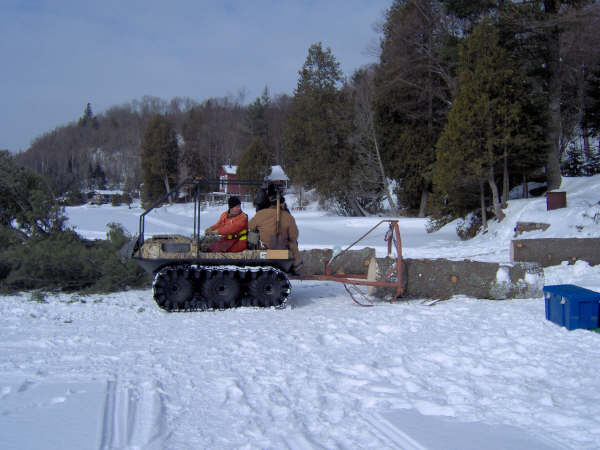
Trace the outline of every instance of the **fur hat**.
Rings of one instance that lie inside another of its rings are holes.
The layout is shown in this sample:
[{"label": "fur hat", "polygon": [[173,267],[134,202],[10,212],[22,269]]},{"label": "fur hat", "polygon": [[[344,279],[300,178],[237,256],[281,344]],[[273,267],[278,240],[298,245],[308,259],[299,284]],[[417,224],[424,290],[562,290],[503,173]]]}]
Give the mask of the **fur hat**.
[{"label": "fur hat", "polygon": [[241,204],[241,203],[240,199],[236,196],[233,196],[228,199],[228,203],[229,209],[231,209],[236,206]]}]

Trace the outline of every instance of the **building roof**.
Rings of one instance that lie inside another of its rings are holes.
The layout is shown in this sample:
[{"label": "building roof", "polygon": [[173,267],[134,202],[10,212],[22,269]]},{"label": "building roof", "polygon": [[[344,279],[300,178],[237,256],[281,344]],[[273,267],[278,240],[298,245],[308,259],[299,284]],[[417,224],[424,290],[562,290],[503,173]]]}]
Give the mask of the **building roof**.
[{"label": "building roof", "polygon": [[288,176],[285,173],[280,165],[275,165],[271,167],[271,174],[266,177],[267,179],[272,180],[289,180]]},{"label": "building roof", "polygon": [[235,165],[223,165],[222,167],[225,173],[228,174],[235,175],[237,172],[237,166]]},{"label": "building roof", "polygon": [[123,194],[123,191],[121,190],[109,190],[103,189],[105,190],[98,189],[94,189],[96,190],[90,191],[95,194],[106,195],[119,195]]},{"label": "building roof", "polygon": [[[271,168],[271,174],[266,177],[266,179],[271,180],[288,180],[289,182],[289,177],[285,173],[280,165],[272,165]],[[231,175],[235,175],[237,172],[237,165],[223,165],[222,168],[225,174]]]}]

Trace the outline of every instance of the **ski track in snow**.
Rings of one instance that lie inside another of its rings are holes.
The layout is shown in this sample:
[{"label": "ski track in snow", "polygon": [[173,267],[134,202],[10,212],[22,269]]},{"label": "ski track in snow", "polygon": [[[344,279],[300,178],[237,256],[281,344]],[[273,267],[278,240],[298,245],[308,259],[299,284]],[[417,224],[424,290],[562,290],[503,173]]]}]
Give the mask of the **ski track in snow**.
[{"label": "ski track in snow", "polygon": [[164,394],[159,384],[146,381],[136,383],[129,387],[122,386],[120,382],[114,380],[106,382],[106,396],[103,411],[103,421],[101,435],[100,449],[129,448],[160,449],[164,447],[166,429],[164,421],[166,416]]},{"label": "ski track in snow", "polygon": [[[569,332],[546,321],[542,299],[496,302],[456,297],[429,307],[416,300],[367,308],[355,307],[339,285],[315,282],[294,282],[291,305],[284,311],[243,308],[236,310],[191,314],[168,314],[154,307],[149,290],[83,298],[65,295],[50,297],[47,304],[31,303],[26,295],[1,298],[0,380],[20,379],[20,386],[0,385],[0,421],[19,412],[3,405],[5,399],[54,382],[75,383],[93,380],[102,384],[94,410],[100,416],[97,442],[88,448],[159,448],[180,449],[209,448],[422,448],[409,435],[377,418],[381,411],[412,409],[425,416],[441,416],[456,421],[511,425],[525,429],[537,436],[549,436],[565,448],[597,448],[600,437],[600,394],[596,388],[600,362],[597,334],[581,330]],[[53,396],[55,403],[69,403],[69,396]]]}]

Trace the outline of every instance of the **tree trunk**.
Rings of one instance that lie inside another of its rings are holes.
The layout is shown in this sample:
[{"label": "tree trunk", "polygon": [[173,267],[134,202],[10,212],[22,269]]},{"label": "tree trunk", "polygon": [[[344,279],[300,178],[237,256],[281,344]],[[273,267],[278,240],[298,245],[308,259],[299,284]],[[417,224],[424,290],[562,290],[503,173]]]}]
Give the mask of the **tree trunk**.
[{"label": "tree trunk", "polygon": [[494,169],[491,165],[488,172],[488,183],[491,189],[492,193],[492,202],[494,210],[496,217],[499,222],[503,220],[505,216],[502,210],[501,203],[499,197],[499,191],[496,183],[494,177]]},{"label": "tree trunk", "polygon": [[584,123],[582,126],[582,137],[583,141],[584,153],[586,157],[586,160],[589,161],[592,155],[591,154],[591,149],[589,139],[589,132]]},{"label": "tree trunk", "polygon": [[355,217],[356,216],[360,216],[364,217],[368,215],[368,212],[363,209],[357,200],[356,197],[353,197],[351,202],[352,202]]},{"label": "tree trunk", "polygon": [[375,131],[371,115],[371,112],[369,112],[369,119],[376,155],[377,160],[384,188],[391,208],[394,214],[398,216],[398,210],[395,202],[386,176],[381,158]]},{"label": "tree trunk", "polygon": [[[561,89],[560,66],[560,31],[557,25],[552,25],[548,38],[548,57],[547,66],[549,73],[548,89],[549,103],[549,120],[548,143],[546,162],[546,174],[548,186],[548,191],[560,188],[561,183],[560,160],[561,113]],[[546,0],[544,4],[546,12],[549,16],[548,19],[553,20],[558,13],[558,8],[555,0]]]},{"label": "tree trunk", "polygon": [[306,275],[321,275],[325,274],[325,265],[328,264],[331,275],[366,275],[372,258],[375,258],[375,249],[366,247],[360,250],[349,250],[345,252],[338,252],[334,257],[334,252],[330,249],[322,249],[302,250],[300,253],[303,260],[302,274]]},{"label": "tree trunk", "polygon": [[505,208],[509,200],[510,182],[509,178],[508,163],[508,153],[507,148],[505,143],[503,159],[503,193],[502,197],[503,201],[502,207]]},{"label": "tree trunk", "polygon": [[585,65],[583,65],[578,72],[577,92],[579,108],[579,116],[578,121],[581,125],[581,135],[583,142],[583,147],[586,161],[589,161],[591,157],[591,151],[589,139],[589,133],[586,122],[583,118],[585,111],[585,84],[586,74]]},{"label": "tree trunk", "polygon": [[525,199],[529,198],[528,191],[528,186],[527,175],[525,174],[523,174],[522,183],[523,183],[522,188],[522,197]]},{"label": "tree trunk", "polygon": [[419,210],[418,217],[421,218],[425,217],[427,208],[428,196],[428,191],[426,187],[423,187],[421,195],[420,206]]},{"label": "tree trunk", "polygon": [[[170,192],[170,187],[168,179],[168,176],[164,176],[163,180],[167,194],[171,193]],[[171,196],[169,196],[168,199],[169,199],[169,203],[172,204],[173,202],[173,200]]]},{"label": "tree trunk", "polygon": [[482,223],[482,227],[487,230],[487,215],[485,197],[484,188],[484,184],[483,179],[479,178],[480,194],[481,213]]}]

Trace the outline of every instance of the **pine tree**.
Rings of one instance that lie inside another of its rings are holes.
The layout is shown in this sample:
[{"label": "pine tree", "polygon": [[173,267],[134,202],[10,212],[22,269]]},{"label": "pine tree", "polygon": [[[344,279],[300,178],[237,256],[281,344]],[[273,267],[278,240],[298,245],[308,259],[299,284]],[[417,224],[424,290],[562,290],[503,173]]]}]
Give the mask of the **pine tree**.
[{"label": "pine tree", "polygon": [[266,112],[270,105],[270,100],[266,86],[262,96],[258,98],[251,104],[247,107],[248,115],[248,124],[250,133],[253,138],[259,138],[266,142],[269,134],[269,125],[266,116]]},{"label": "pine tree", "polygon": [[329,48],[324,50],[320,42],[309,47],[308,55],[302,68],[299,72],[299,79],[286,121],[283,146],[284,166],[294,182],[304,187],[316,188],[319,192],[332,199],[344,202],[348,194],[348,188],[353,162],[352,148],[349,139],[352,133],[352,105],[348,97],[341,89],[343,79],[339,64]]},{"label": "pine tree", "polygon": [[443,26],[442,8],[438,0],[396,0],[388,10],[383,30],[382,50],[375,81],[376,90],[375,95],[376,122],[383,161],[391,177],[397,180],[400,186],[399,201],[412,210],[419,210],[420,216],[425,214],[427,198],[431,183],[431,170],[435,157],[435,145],[445,122],[455,84],[453,53],[456,42]]},{"label": "pine tree", "polygon": [[600,136],[600,62],[593,70],[586,90],[586,102],[584,116],[584,120],[591,135],[596,136]]},{"label": "pine tree", "polygon": [[[510,150],[527,141],[527,137],[519,134],[524,104],[527,98],[520,75],[507,53],[499,44],[499,33],[493,25],[485,21],[478,25],[461,50],[459,69],[460,88],[448,118],[448,122],[437,144],[437,159],[434,171],[434,182],[437,188],[447,195],[458,211],[463,212],[475,205],[461,204],[465,198],[459,191],[474,191],[475,186],[480,186],[480,199],[484,195],[482,183],[487,182],[492,192],[492,203],[499,221],[503,216],[496,178],[499,163],[508,158]],[[482,215],[486,208],[482,204]]]},{"label": "pine tree", "polygon": [[45,180],[40,176],[18,165],[8,151],[0,151],[0,232],[11,230],[18,234],[20,239],[36,236],[45,236],[62,230],[66,219],[63,209],[56,201]]},{"label": "pine tree", "polygon": [[167,118],[162,115],[155,115],[150,121],[145,131],[142,143],[141,163],[143,175],[142,202],[146,206],[156,201],[163,195],[170,192],[171,188],[178,180],[178,145],[176,133]]},{"label": "pine tree", "polygon": [[[255,138],[252,142],[243,152],[239,161],[236,175],[239,180],[250,180],[260,182],[271,172],[271,165],[267,149],[263,141],[259,138]],[[253,186],[249,186],[248,191],[252,198],[253,198],[257,188]]]},{"label": "pine tree", "polygon": [[187,113],[184,121],[182,133],[184,142],[185,142],[182,155],[181,162],[184,168],[184,172],[191,177],[201,177],[207,175],[207,167],[205,151],[205,146],[202,142],[202,133],[205,126],[202,111],[198,108],[191,108]]},{"label": "pine tree", "polygon": [[590,157],[584,165],[584,169],[587,175],[591,176],[592,175],[600,174],[600,147],[595,149],[590,149]]},{"label": "pine tree", "polygon": [[93,172],[93,176],[95,187],[98,189],[106,189],[106,175],[99,163],[96,163],[96,165]]},{"label": "pine tree", "polygon": [[545,174],[549,190],[560,188],[561,182],[560,164],[561,146],[561,133],[563,118],[563,80],[560,75],[564,73],[564,60],[561,50],[565,34],[570,26],[581,26],[581,22],[572,11],[592,2],[588,0],[532,0],[525,2],[505,2],[511,7],[504,10],[503,19],[507,34],[518,43],[521,54],[520,63],[524,66],[529,66],[531,76],[535,78],[546,99],[546,123],[544,127],[545,155]]},{"label": "pine tree", "polygon": [[82,127],[90,126],[97,130],[98,126],[99,126],[97,118],[93,115],[91,104],[87,103],[82,116],[78,121],[78,125]]},{"label": "pine tree", "polygon": [[563,162],[562,167],[562,175],[569,177],[574,177],[579,176],[586,175],[586,161],[583,149],[576,145],[571,145],[566,152],[566,157]]},{"label": "pine tree", "polygon": [[334,94],[342,82],[342,73],[340,67],[340,63],[337,61],[330,48],[323,49],[321,41],[309,46],[308,55],[302,68],[299,72],[299,78],[296,90],[294,95],[319,95]]}]

